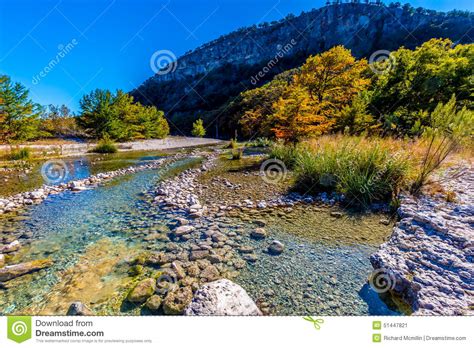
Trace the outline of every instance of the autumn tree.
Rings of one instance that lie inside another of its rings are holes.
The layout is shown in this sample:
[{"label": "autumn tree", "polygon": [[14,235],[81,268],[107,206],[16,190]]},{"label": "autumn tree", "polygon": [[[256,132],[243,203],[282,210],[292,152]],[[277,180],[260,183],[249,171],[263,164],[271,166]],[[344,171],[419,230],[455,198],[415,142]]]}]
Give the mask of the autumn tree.
[{"label": "autumn tree", "polygon": [[75,118],[70,109],[65,105],[58,106],[50,104],[45,110],[41,117],[39,128],[40,133],[41,137],[55,137],[78,136],[80,132],[77,126]]},{"label": "autumn tree", "polygon": [[272,129],[274,125],[273,122],[273,114],[275,113],[274,104],[282,97],[288,86],[293,80],[293,76],[297,73],[297,69],[292,69],[276,76],[272,81],[266,84],[261,87],[246,91],[241,94],[241,98],[238,105],[239,111],[237,116],[240,120],[239,122],[242,127],[243,135],[249,137],[271,137],[275,134]]},{"label": "autumn tree", "polygon": [[325,133],[331,130],[340,118],[342,110],[351,104],[353,99],[362,91],[366,89],[371,80],[363,75],[367,68],[366,60],[355,60],[350,51],[341,46],[337,46],[328,51],[316,56],[310,56],[301,68],[301,72],[294,77],[293,83],[288,86],[283,96],[274,106],[275,110],[273,131],[276,137],[295,142],[301,138],[315,136]]}]

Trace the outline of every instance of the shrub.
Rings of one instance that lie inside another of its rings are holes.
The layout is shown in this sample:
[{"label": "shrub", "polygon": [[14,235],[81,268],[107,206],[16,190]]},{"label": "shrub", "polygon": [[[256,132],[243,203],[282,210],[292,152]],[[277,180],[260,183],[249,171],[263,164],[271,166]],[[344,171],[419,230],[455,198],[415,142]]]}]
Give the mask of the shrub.
[{"label": "shrub", "polygon": [[105,136],[104,137],[103,139],[99,141],[98,145],[91,150],[91,152],[96,153],[106,154],[109,153],[116,153],[118,150],[117,146],[111,141],[109,137]]},{"label": "shrub", "polygon": [[31,150],[28,148],[24,148],[18,149],[19,148],[16,149],[11,151],[10,154],[6,155],[9,160],[26,160],[31,158]]},{"label": "shrub", "polygon": [[191,132],[193,136],[198,137],[203,137],[206,135],[206,131],[203,125],[203,120],[201,119],[197,119],[193,124],[192,132]]},{"label": "shrub", "polygon": [[293,169],[299,156],[305,152],[300,149],[304,146],[302,145],[286,144],[286,145],[282,142],[277,142],[272,145],[270,153],[270,157],[280,160],[285,163],[285,164],[289,169]]}]

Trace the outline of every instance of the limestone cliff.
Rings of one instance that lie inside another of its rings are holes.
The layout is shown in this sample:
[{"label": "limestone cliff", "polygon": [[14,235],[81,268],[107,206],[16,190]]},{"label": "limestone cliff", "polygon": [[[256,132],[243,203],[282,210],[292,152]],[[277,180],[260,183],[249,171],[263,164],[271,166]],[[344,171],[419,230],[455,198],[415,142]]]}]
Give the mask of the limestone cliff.
[{"label": "limestone cliff", "polygon": [[[336,5],[330,5],[295,16],[291,15],[280,21],[271,24],[249,27],[238,30],[206,44],[178,58],[174,71],[167,74],[157,74],[146,81],[136,90],[131,91],[135,98],[144,104],[153,104],[162,109],[177,127],[187,132],[190,117],[199,113],[204,117],[227,101],[245,89],[253,88],[264,83],[280,72],[300,65],[309,55],[325,51],[336,45],[343,45],[351,50],[356,57],[368,57],[377,50],[394,50],[402,46],[413,48],[432,38],[449,38],[458,43],[469,43],[474,36],[473,15],[462,15],[438,13],[433,11],[360,3],[344,3]],[[258,75],[264,69],[266,73]]]}]

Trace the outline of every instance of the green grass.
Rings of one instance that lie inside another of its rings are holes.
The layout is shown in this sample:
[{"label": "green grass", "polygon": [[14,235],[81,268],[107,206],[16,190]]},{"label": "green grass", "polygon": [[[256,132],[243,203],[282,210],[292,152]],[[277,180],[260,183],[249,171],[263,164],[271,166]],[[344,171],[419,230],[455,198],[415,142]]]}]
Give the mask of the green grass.
[{"label": "green grass", "polygon": [[250,141],[246,143],[246,147],[255,147],[260,148],[269,147],[273,145],[273,141],[267,138],[260,137],[252,141]]},{"label": "green grass", "polygon": [[322,192],[335,192],[345,195],[351,206],[365,206],[375,202],[383,201],[388,202],[393,198],[406,183],[411,164],[405,156],[395,154],[389,145],[377,140],[368,141],[356,138],[342,138],[338,137],[331,140],[325,139],[315,144],[309,143],[295,145],[286,145],[278,144],[272,148],[271,157],[281,160],[295,172],[295,189],[301,192],[315,194]]}]

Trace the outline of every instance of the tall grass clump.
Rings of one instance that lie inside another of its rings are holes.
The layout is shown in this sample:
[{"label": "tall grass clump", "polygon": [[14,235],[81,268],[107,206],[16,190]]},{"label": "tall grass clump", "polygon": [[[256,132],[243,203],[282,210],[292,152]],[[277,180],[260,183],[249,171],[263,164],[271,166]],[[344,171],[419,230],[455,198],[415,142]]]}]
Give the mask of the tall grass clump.
[{"label": "tall grass clump", "polygon": [[330,137],[323,137],[316,141],[310,142],[303,146],[284,145],[280,144],[273,148],[272,155],[294,169],[296,176],[295,189],[301,192],[315,194],[322,192],[336,192],[340,194],[344,194],[348,203],[355,206],[365,206],[378,201],[389,201],[406,183],[411,167],[411,162],[402,152],[398,153],[390,142],[386,142],[382,140],[358,138]]},{"label": "tall grass clump", "polygon": [[288,169],[292,169],[294,168],[298,158],[303,153],[302,149],[305,147],[301,144],[285,144],[281,142],[277,142],[271,146],[269,157],[284,162]]},{"label": "tall grass clump", "polygon": [[231,152],[232,160],[238,160],[242,159],[243,156],[244,148],[235,148],[237,149],[232,149]]},{"label": "tall grass clump", "polygon": [[411,192],[415,194],[419,193],[430,177],[435,171],[439,169],[448,156],[460,149],[463,144],[470,141],[472,142],[472,138],[474,131],[474,112],[465,107],[461,109],[457,106],[454,94],[448,103],[445,104],[439,103],[433,112],[430,116],[430,126],[425,128],[423,135],[423,140],[427,146],[417,173],[417,175],[411,187]]},{"label": "tall grass clump", "polygon": [[226,147],[228,149],[236,149],[238,148],[238,144],[237,139],[231,138],[231,140],[230,141]]},{"label": "tall grass clump", "polygon": [[7,155],[7,159],[10,160],[14,161],[21,160],[27,160],[31,158],[31,150],[28,148],[18,148],[14,150],[12,149],[10,153]]},{"label": "tall grass clump", "polygon": [[110,138],[106,136],[99,141],[99,142],[96,147],[95,147],[90,151],[94,153],[107,154],[116,153],[118,150],[117,146],[116,146]]}]

